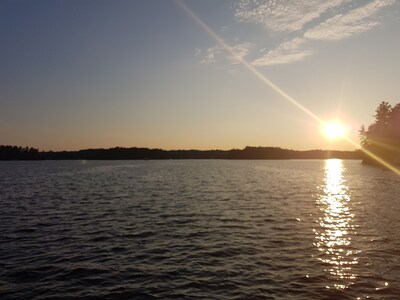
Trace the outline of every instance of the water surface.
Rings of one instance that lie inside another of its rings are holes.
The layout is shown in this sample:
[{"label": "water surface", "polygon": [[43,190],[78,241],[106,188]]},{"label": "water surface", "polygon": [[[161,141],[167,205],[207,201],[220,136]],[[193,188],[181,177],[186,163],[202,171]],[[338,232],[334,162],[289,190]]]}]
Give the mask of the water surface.
[{"label": "water surface", "polygon": [[0,162],[0,298],[5,299],[61,299],[92,298],[115,299],[119,298],[146,299],[157,298],[222,299],[396,299],[400,293],[400,204],[400,178],[393,173],[361,165],[359,161],[324,160],[286,161],[267,161],[172,160],[168,161],[66,161]]}]

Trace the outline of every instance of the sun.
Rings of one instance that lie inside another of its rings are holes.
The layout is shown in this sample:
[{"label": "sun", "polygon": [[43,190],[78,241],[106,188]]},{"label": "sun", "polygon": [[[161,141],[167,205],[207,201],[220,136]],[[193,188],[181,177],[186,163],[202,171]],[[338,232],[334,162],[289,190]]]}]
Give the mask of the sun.
[{"label": "sun", "polygon": [[346,127],[342,122],[338,121],[328,121],[330,122],[326,122],[323,126],[323,133],[326,138],[331,139],[337,139],[345,136],[346,132]]}]

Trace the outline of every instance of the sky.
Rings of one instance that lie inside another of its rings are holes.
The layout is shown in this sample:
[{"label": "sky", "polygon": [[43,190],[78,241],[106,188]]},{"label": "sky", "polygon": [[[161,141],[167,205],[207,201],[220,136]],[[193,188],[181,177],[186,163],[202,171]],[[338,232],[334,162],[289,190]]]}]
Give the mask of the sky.
[{"label": "sky", "polygon": [[274,146],[291,149],[326,149],[353,150],[356,146],[344,140],[328,140],[321,134],[320,120],[338,119],[348,125],[348,137],[358,143],[358,130],[362,124],[372,124],[375,109],[381,101],[400,102],[400,0],[330,0],[287,1],[229,0],[225,1],[203,0],[160,1],[146,0],[125,1],[121,0],[38,0],[34,1],[1,0],[0,8],[0,144],[36,147],[42,150],[72,150],[121,146],[172,149],[229,149],[250,146]]}]

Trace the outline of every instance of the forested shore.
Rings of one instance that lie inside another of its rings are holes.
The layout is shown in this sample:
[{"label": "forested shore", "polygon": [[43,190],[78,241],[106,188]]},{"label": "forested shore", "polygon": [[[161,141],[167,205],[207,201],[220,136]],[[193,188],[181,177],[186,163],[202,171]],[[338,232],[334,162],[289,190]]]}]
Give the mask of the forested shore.
[{"label": "forested shore", "polygon": [[360,159],[361,155],[359,151],[311,150],[304,151],[285,149],[277,147],[247,147],[243,149],[219,150],[170,150],[143,148],[126,148],[118,147],[106,149],[88,149],[76,151],[40,151],[36,148],[12,146],[0,146],[0,160],[98,160],[139,160],[162,159],[326,159],[330,158],[349,159]]}]

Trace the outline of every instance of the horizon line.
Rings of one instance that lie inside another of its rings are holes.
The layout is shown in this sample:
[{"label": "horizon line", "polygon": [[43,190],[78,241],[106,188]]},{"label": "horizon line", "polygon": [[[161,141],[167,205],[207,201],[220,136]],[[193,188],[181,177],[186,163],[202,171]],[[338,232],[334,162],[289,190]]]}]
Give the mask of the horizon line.
[{"label": "horizon line", "polygon": [[88,150],[108,150],[120,148],[121,149],[134,149],[132,148],[141,149],[155,150],[170,151],[225,151],[240,150],[244,150],[247,148],[277,148],[282,150],[297,151],[301,152],[312,151],[325,151],[348,152],[353,152],[360,151],[362,148],[357,148],[353,150],[347,150],[325,149],[316,149],[318,148],[302,150],[291,148],[285,148],[278,146],[252,146],[248,145],[241,148],[237,148],[217,149],[219,148],[201,149],[190,148],[182,149],[177,148],[172,149],[168,149],[156,147],[129,146],[123,146],[101,147],[95,148],[91,147],[87,148],[83,148],[76,150],[43,150],[39,148],[36,148],[32,146],[28,146],[8,145],[2,144],[0,147],[11,147],[28,148],[32,148],[41,152],[76,152]]}]

